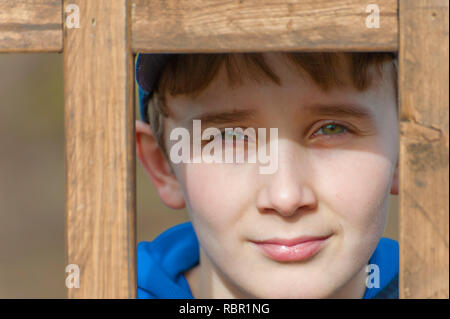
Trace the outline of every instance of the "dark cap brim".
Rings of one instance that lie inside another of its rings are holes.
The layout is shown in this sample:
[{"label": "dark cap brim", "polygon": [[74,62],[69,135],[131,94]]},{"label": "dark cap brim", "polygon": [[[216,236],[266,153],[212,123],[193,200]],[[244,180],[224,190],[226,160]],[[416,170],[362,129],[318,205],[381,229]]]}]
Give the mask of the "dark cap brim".
[{"label": "dark cap brim", "polygon": [[136,61],[136,80],[138,84],[139,92],[139,106],[141,118],[146,122],[148,122],[147,113],[148,102],[152,95],[156,85],[161,72],[168,60],[170,54],[138,54]]}]

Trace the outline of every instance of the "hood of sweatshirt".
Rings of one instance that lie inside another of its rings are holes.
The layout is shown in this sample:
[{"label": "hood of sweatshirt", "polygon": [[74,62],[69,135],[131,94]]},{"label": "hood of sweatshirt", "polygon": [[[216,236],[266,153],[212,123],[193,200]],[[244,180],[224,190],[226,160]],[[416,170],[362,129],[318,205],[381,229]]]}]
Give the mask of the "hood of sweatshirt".
[{"label": "hood of sweatshirt", "polygon": [[[137,299],[194,299],[188,283],[183,273],[196,266],[199,262],[199,243],[191,222],[187,222],[171,227],[150,242],[144,241],[139,243],[137,249]],[[375,275],[379,270],[379,282],[375,279],[368,282],[372,288],[367,288],[362,299],[385,298],[389,299],[398,298],[398,283],[399,249],[398,243],[394,240],[387,238],[381,238],[369,261],[370,265],[377,265],[369,268],[368,275]]]}]

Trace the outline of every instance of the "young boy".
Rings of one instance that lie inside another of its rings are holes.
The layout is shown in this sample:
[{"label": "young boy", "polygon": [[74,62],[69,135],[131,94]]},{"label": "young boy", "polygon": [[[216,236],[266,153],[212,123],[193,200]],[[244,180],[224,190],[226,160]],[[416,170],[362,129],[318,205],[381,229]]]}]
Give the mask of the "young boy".
[{"label": "young boy", "polygon": [[[162,200],[169,208],[180,209],[186,207],[191,221],[171,228],[152,241],[139,243],[137,253],[138,298],[398,298],[398,243],[382,237],[388,211],[389,193],[398,194],[398,138],[396,90],[397,74],[395,55],[391,53],[264,53],[204,54],[164,54],[138,55],[136,68],[142,121],[136,122],[136,137],[138,157]],[[215,162],[203,160],[192,149],[176,147],[181,135],[172,132],[187,132],[193,136],[186,146],[195,148],[195,120],[201,120],[201,131],[211,130],[201,144],[202,148],[214,146],[214,150],[244,152],[247,162],[225,162],[220,155]],[[276,150],[275,169],[268,173],[261,173],[261,163],[248,160],[266,144],[272,146],[264,152]],[[236,131],[231,133],[245,145],[244,151],[237,149],[238,141],[222,140],[226,128],[243,128],[266,129],[267,135],[262,139]],[[179,162],[179,150],[189,153]],[[269,128],[277,128],[276,134],[269,133]]]}]

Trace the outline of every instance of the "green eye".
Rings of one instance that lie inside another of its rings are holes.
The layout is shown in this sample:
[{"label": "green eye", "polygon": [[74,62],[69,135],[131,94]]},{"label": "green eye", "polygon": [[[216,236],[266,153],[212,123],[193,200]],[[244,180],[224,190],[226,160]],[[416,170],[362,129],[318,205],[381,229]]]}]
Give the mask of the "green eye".
[{"label": "green eye", "polygon": [[[347,133],[348,131],[347,127],[346,127],[343,125],[336,123],[327,123],[327,124],[321,127],[317,131],[314,135],[318,135],[331,136],[341,135]],[[322,134],[318,133],[318,132],[322,131]]]},{"label": "green eye", "polygon": [[334,124],[328,124],[323,127],[323,132],[329,134],[339,133],[343,131],[345,131],[344,130],[343,126]]}]

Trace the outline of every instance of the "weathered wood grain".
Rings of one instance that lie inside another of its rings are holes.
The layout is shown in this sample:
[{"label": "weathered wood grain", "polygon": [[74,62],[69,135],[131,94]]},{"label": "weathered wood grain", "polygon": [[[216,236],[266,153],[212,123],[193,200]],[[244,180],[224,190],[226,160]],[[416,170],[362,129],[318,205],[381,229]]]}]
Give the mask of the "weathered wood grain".
[{"label": "weathered wood grain", "polygon": [[449,37],[449,4],[448,0],[399,0],[399,29],[400,33],[399,68],[400,127],[401,131],[400,146],[400,190],[399,194],[400,252],[400,268],[399,285],[401,298],[449,298],[449,292],[449,116]]},{"label": "weathered wood grain", "polygon": [[0,0],[0,52],[58,52],[62,51],[63,45],[63,33],[62,4],[62,0]]},{"label": "weathered wood grain", "polygon": [[367,28],[366,24],[368,0],[308,0],[302,1],[282,0],[243,0],[237,1],[181,0],[153,1],[148,0],[132,0],[132,48],[134,52],[204,52],[237,51],[303,50],[316,51],[341,50],[370,51],[396,51],[398,46],[397,25],[397,0],[376,0],[380,10],[380,28]]},{"label": "weathered wood grain", "polygon": [[129,8],[126,0],[67,0],[64,4],[74,3],[80,7],[80,29],[65,29],[64,67],[65,78],[66,176],[66,240],[67,264],[77,264],[80,269],[80,288],[68,288],[68,297],[73,298],[136,298],[136,292],[135,158],[134,129],[135,122],[134,103],[133,57],[129,45]]}]

